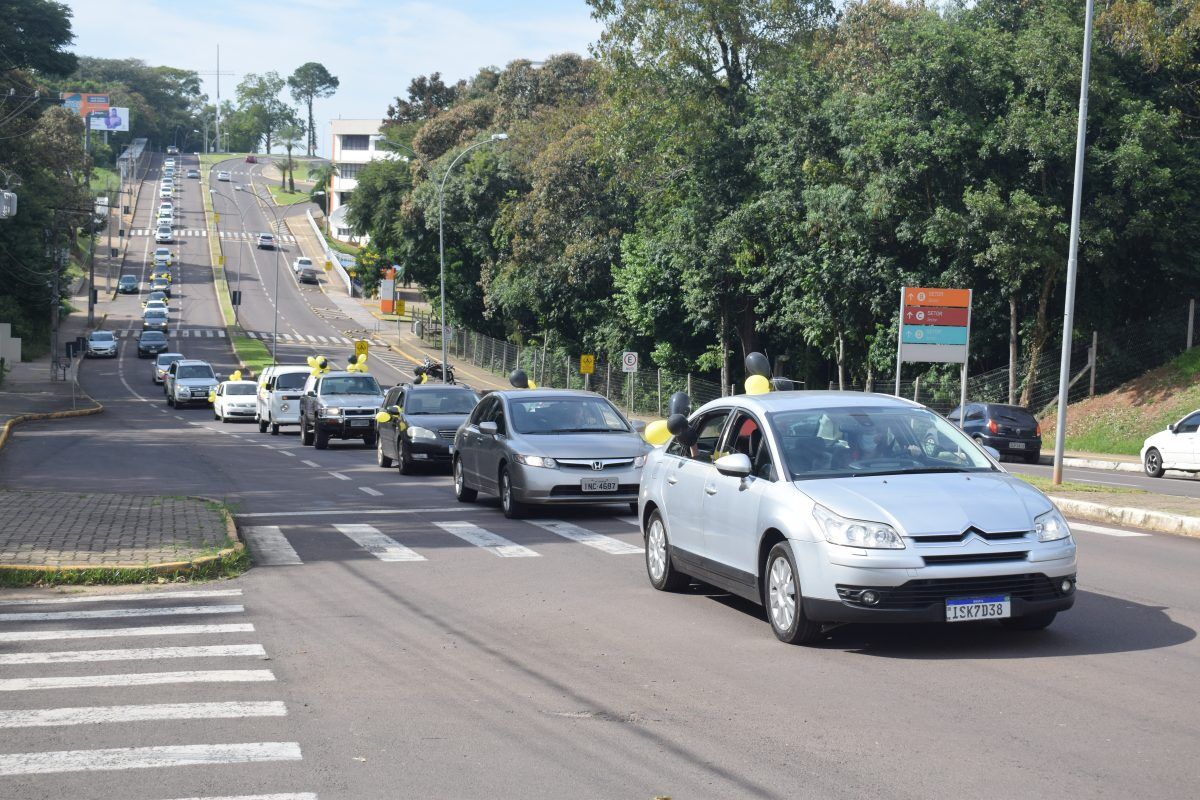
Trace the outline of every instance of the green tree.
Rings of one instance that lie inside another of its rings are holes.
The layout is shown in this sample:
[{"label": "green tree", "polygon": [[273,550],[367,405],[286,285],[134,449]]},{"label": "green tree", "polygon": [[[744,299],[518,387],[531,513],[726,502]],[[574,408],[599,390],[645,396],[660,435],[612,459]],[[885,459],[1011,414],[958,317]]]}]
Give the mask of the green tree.
[{"label": "green tree", "polygon": [[306,154],[311,157],[315,153],[317,142],[313,112],[314,99],[331,97],[339,86],[339,79],[328,72],[325,66],[317,62],[308,62],[298,67],[287,80],[293,99],[307,108],[307,125]]},{"label": "green tree", "polygon": [[0,19],[0,52],[5,56],[0,69],[31,70],[48,75],[66,75],[73,71],[77,62],[76,56],[65,49],[73,39],[70,21],[72,14],[66,3],[43,0],[6,0]]},{"label": "green tree", "polygon": [[286,82],[273,70],[260,75],[252,73],[246,75],[236,88],[236,92],[239,108],[249,113],[255,121],[259,137],[265,141],[265,152],[270,153],[279,129],[285,125],[299,123],[294,110],[280,99],[279,95]]}]

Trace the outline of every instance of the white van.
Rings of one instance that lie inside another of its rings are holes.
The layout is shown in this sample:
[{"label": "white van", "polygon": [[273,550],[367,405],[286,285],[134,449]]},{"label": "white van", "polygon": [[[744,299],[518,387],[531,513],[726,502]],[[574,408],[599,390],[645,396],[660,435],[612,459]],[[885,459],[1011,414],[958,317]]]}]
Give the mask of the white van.
[{"label": "white van", "polygon": [[280,425],[295,425],[299,423],[299,407],[304,385],[311,371],[307,365],[277,365],[265,368],[260,378],[256,404],[256,417],[260,432],[266,432],[269,426],[273,435],[278,435]]}]

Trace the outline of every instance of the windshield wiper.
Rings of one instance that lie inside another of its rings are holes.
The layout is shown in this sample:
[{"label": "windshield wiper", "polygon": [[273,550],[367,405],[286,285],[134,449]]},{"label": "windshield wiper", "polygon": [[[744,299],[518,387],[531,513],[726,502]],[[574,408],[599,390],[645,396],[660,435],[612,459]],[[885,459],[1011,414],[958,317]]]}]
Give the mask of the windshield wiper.
[{"label": "windshield wiper", "polygon": [[849,477],[869,477],[894,475],[917,474],[956,473],[974,471],[960,467],[928,467],[924,468],[890,470],[873,472],[851,473]]},{"label": "windshield wiper", "polygon": [[559,433],[611,433],[628,432],[616,429],[604,428],[587,427],[585,428],[580,428],[558,429],[552,432]]}]

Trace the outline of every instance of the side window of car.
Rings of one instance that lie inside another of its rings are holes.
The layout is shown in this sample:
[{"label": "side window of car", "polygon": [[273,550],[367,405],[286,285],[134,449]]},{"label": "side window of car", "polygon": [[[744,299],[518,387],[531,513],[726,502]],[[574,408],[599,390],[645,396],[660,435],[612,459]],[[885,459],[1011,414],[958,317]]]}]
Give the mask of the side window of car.
[{"label": "side window of car", "polygon": [[984,407],[979,405],[971,405],[967,407],[967,412],[966,421],[973,421],[982,420],[984,416]]},{"label": "side window of car", "polygon": [[1190,415],[1182,421],[1176,428],[1176,433],[1196,433],[1200,428],[1200,413]]},{"label": "side window of car", "polygon": [[693,421],[687,432],[675,438],[667,451],[670,455],[711,463],[719,441],[720,435],[729,416],[729,409],[712,411]]},{"label": "side window of car", "polygon": [[750,459],[752,468],[751,475],[768,480],[775,480],[769,444],[767,443],[764,430],[754,416],[741,410],[727,429],[719,449],[722,454],[742,453]]},{"label": "side window of car", "polygon": [[470,424],[477,426],[481,423],[489,419],[496,401],[495,398],[489,397],[480,402],[476,407],[473,412],[470,419]]},{"label": "side window of car", "polygon": [[499,434],[506,434],[506,417],[502,401],[497,398],[494,402],[495,408],[492,417],[497,426],[497,430]]}]

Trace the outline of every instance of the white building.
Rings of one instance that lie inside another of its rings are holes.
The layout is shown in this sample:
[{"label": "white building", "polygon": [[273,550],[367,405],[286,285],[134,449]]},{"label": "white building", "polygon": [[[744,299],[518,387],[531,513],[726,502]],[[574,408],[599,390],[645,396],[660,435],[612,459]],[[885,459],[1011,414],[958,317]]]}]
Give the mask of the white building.
[{"label": "white building", "polygon": [[357,185],[358,174],[368,162],[382,158],[395,158],[398,154],[378,148],[383,122],[377,119],[365,120],[336,119],[331,121],[331,159],[338,169],[332,180],[328,211],[331,235],[340,240],[357,242],[359,237],[352,236],[349,224],[346,220],[346,202]]}]

